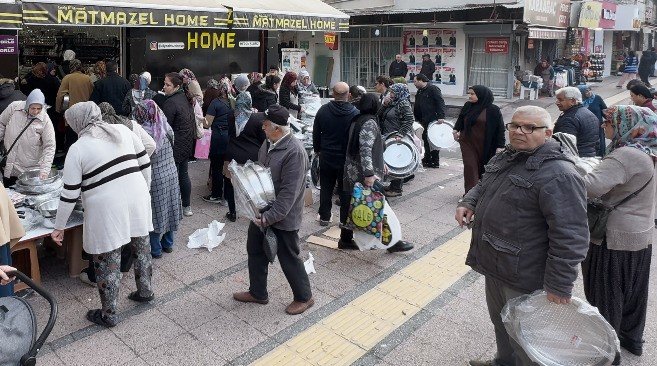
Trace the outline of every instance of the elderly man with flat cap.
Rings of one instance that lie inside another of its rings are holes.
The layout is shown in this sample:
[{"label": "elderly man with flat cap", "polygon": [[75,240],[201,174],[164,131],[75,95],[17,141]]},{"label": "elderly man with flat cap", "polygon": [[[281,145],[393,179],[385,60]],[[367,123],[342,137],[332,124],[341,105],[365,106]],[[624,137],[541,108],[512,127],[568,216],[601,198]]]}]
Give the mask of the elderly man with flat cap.
[{"label": "elderly man with flat cap", "polygon": [[286,308],[286,312],[291,315],[301,314],[314,305],[309,279],[302,260],[299,256],[300,252],[298,232],[302,222],[304,189],[306,173],[308,169],[308,158],[303,144],[291,134],[288,122],[289,113],[287,109],[279,105],[272,105],[266,110],[263,128],[267,139],[260,148],[258,160],[261,165],[270,169],[275,190],[276,199],[268,210],[263,213],[259,219],[251,223],[248,230],[247,246],[250,286],[248,291],[233,294],[234,299],[241,302],[268,304],[267,281],[269,261],[263,248],[265,238],[261,228],[268,227],[274,232],[278,243],[277,257],[283,271],[291,287],[294,297],[293,302]]}]

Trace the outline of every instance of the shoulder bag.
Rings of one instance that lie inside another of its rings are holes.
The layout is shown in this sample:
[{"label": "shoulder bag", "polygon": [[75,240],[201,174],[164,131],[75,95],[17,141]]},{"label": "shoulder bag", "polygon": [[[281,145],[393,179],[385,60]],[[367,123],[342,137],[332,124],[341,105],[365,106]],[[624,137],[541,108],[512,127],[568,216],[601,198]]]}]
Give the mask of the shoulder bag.
[{"label": "shoulder bag", "polygon": [[22,130],[12,144],[8,150],[5,148],[4,144],[0,144],[0,170],[4,171],[4,167],[5,168],[8,155],[14,147],[15,146],[17,142],[27,129],[32,123],[32,122],[38,118],[34,117],[33,117]]},{"label": "shoulder bag", "polygon": [[605,238],[608,218],[610,213],[619,206],[635,197],[646,188],[653,179],[652,176],[640,189],[625,198],[614,206],[608,206],[600,202],[587,201],[587,215],[591,240],[592,239],[601,240]]}]

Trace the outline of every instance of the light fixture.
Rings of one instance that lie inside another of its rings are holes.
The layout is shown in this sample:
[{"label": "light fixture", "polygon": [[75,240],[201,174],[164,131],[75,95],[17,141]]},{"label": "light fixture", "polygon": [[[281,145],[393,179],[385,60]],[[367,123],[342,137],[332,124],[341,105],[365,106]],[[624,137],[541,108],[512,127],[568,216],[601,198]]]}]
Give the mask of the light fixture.
[{"label": "light fixture", "polygon": [[423,36],[426,37],[428,36],[428,30],[426,29],[424,29],[422,33]]},{"label": "light fixture", "polygon": [[378,37],[379,35],[380,37],[380,30],[377,28],[376,30],[375,28],[374,35]]}]

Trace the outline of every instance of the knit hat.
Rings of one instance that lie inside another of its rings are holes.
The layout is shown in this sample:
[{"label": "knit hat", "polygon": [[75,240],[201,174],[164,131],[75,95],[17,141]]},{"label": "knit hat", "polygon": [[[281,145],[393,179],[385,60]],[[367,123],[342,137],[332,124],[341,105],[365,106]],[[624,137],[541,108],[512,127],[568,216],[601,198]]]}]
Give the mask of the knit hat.
[{"label": "knit hat", "polygon": [[244,74],[239,74],[235,79],[233,83],[236,89],[241,92],[245,90],[249,87],[250,83],[248,77]]},{"label": "knit hat", "polygon": [[34,89],[28,96],[26,100],[25,106],[25,110],[28,111],[30,106],[34,104],[38,104],[42,106],[44,109],[46,106],[44,93],[39,89]]},{"label": "knit hat", "polygon": [[270,121],[275,124],[282,126],[286,126],[290,123],[288,121],[289,115],[289,111],[285,108],[276,104],[269,107],[265,112],[266,119]]}]

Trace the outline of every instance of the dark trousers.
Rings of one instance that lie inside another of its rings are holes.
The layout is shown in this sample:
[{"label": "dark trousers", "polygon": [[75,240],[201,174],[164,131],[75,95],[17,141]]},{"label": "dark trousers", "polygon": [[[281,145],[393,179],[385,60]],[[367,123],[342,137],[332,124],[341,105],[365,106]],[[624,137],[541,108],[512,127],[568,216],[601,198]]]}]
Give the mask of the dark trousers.
[{"label": "dark trousers", "polygon": [[[277,257],[286,278],[292,290],[295,301],[304,302],[308,301],[312,296],[309,279],[303,261],[299,256],[300,252],[298,231],[287,231],[271,228],[275,234],[278,241],[278,248]],[[269,262],[263,248],[264,235],[261,229],[251,222],[248,229],[247,246],[249,275],[250,283],[249,292],[256,298],[262,300],[268,299],[267,284],[268,268]]]},{"label": "dark trousers", "polygon": [[649,80],[650,72],[651,71],[640,71],[638,74],[642,82],[643,82],[648,86],[650,86]]},{"label": "dark trousers", "polygon": [[[7,243],[0,246],[0,265],[7,265],[11,266],[12,264],[10,245],[11,244]],[[0,297],[4,297],[13,296],[14,292],[14,286],[13,282],[6,285],[0,285]]]},{"label": "dark trousers", "polygon": [[[345,190],[341,196],[340,203],[341,203],[340,208],[340,222],[342,225],[346,224],[347,219],[349,214],[349,209],[351,205],[351,199],[352,191]],[[343,241],[349,243],[353,238],[353,232],[352,230],[341,227],[340,241]],[[349,188],[348,186],[344,188]]]},{"label": "dark trousers", "polygon": [[185,158],[182,162],[176,163],[176,167],[178,172],[179,182],[182,204],[183,207],[189,207],[191,204],[191,181],[189,176],[188,167],[189,160]]},{"label": "dark trousers", "polygon": [[424,146],[424,157],[422,161],[423,164],[426,165],[435,164],[433,165],[439,164],[439,150],[434,150],[431,145],[428,138],[428,125],[426,126],[423,125],[424,129],[422,137],[423,142]]},{"label": "dark trousers", "polygon": [[321,220],[330,220],[331,216],[332,200],[334,190],[337,184],[339,193],[343,191],[344,163],[326,162],[320,158],[320,204],[318,212]]},{"label": "dark trousers", "polygon": [[652,250],[652,246],[642,250],[634,251],[608,250],[605,240],[601,245],[591,244],[586,258],[582,263],[582,271],[585,295],[590,304],[598,308],[600,313],[616,331],[622,345],[627,348],[642,349],[648,301],[648,295]]},{"label": "dark trousers", "polygon": [[223,172],[224,158],[224,154],[220,154],[222,155],[210,156],[211,163],[210,167],[212,182],[212,189],[211,196],[215,198],[222,198],[224,195],[224,177]]},{"label": "dark trousers", "polygon": [[494,326],[495,335],[497,348],[497,352],[495,357],[496,365],[505,366],[519,366],[536,365],[529,358],[520,345],[511,338],[507,332],[501,317],[501,311],[509,300],[525,294],[508,287],[503,283],[490,277],[485,277],[485,282],[486,300],[490,318]]},{"label": "dark trousers", "polygon": [[230,213],[236,213],[235,199],[234,194],[234,188],[230,179],[231,178],[224,177],[224,199],[227,201]]},{"label": "dark trousers", "polygon": [[606,150],[606,142],[605,138],[604,129],[600,127],[599,132],[599,143],[597,155],[601,157],[605,156]]}]

